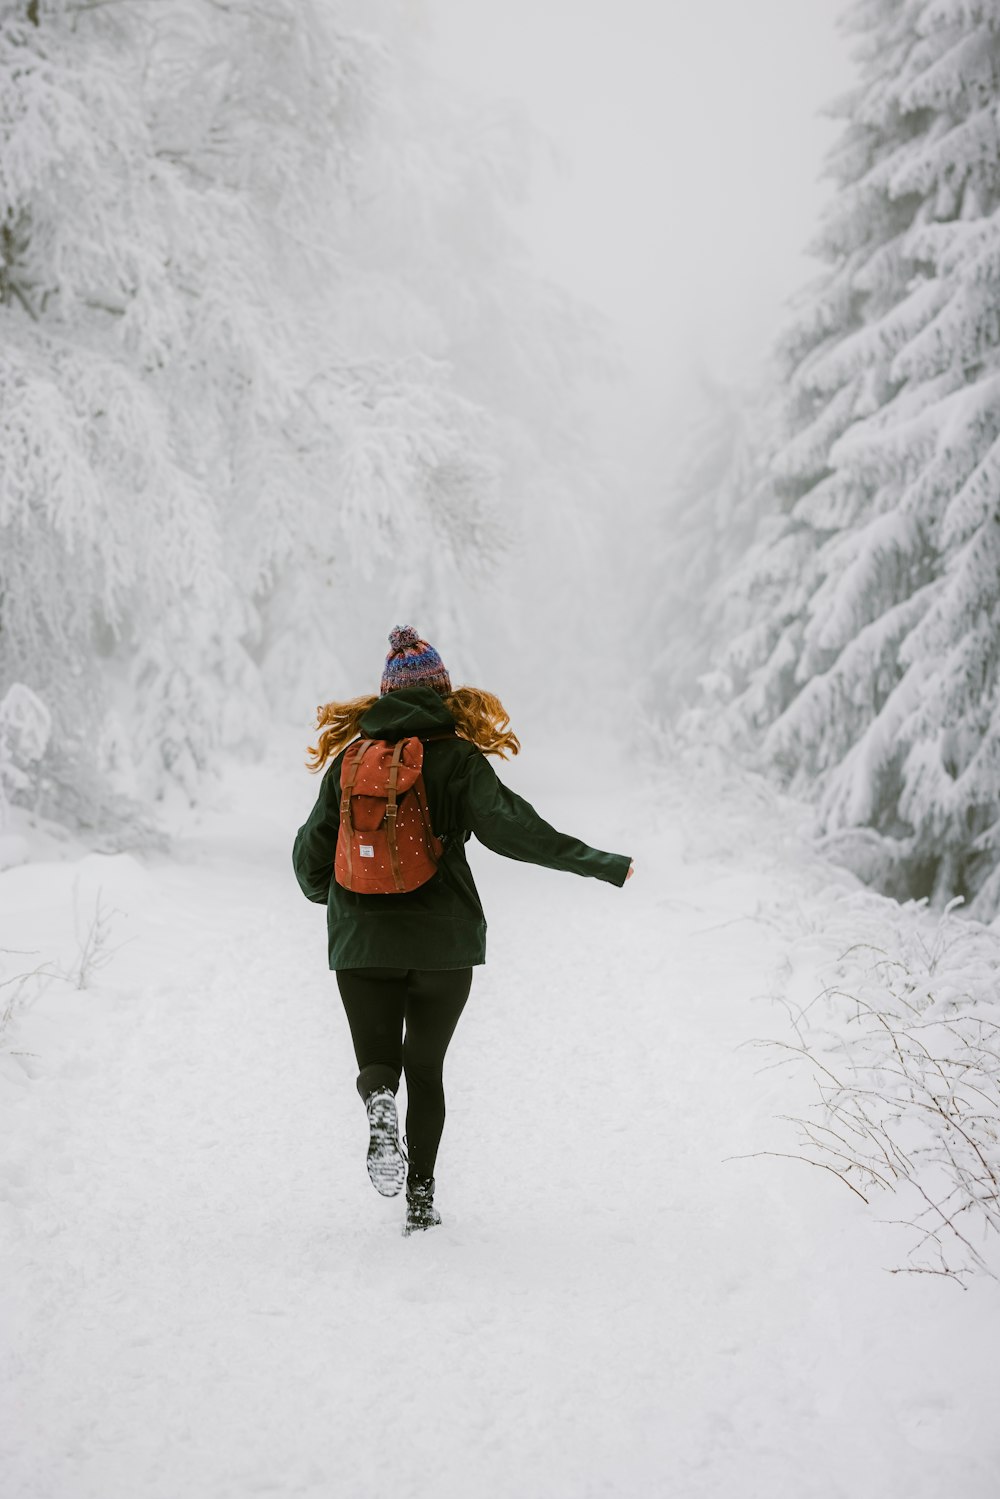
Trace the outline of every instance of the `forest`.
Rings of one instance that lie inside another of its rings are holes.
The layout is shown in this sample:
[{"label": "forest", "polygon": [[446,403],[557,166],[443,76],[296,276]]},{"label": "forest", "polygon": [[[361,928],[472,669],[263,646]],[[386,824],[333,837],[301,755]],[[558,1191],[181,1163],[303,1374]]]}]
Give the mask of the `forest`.
[{"label": "forest", "polygon": [[682,594],[662,593],[659,617],[692,644],[659,673],[661,694],[694,733],[715,737],[816,805],[816,829],[828,854],[893,896],[959,902],[987,921],[1000,905],[1000,699],[997,688],[1000,609],[1000,325],[998,321],[1000,162],[997,110],[1000,73],[1000,6],[971,0],[868,0],[847,10],[859,81],[828,109],[843,125],[826,169],[832,185],[828,207],[810,249],[823,268],[795,297],[793,309],[770,354],[770,377],[752,403],[722,402],[708,416],[674,492],[668,564],[685,578]]},{"label": "forest", "polygon": [[[678,467],[646,499],[660,537],[652,550],[614,544],[618,519],[641,520],[588,449],[586,410],[610,353],[594,316],[534,273],[507,211],[527,189],[530,146],[508,113],[444,96],[401,3],[9,2],[0,29],[3,348],[0,352],[0,806],[26,806],[126,847],[149,836],[158,798],[177,787],[192,801],[218,752],[260,750],[271,718],[348,686],[390,606],[465,641],[468,673],[488,663],[499,616],[515,651],[540,638],[558,666],[595,586],[614,599],[608,658],[619,683],[690,740],[720,743],[812,804],[823,849],[877,889],[992,918],[1000,905],[1000,722],[997,693],[998,465],[998,6],[966,0],[869,0],[848,10],[858,84],[827,109],[843,126],[826,166],[830,201],[810,249],[820,271],[797,290],[753,394],[717,389]],[[653,628],[664,644],[649,681],[628,632]]]},{"label": "forest", "polygon": [[[786,134],[805,128],[778,76],[828,45],[825,3],[720,1],[711,13],[646,1],[480,0],[0,0],[0,1108],[0,1232],[11,1253],[0,1287],[0,1466],[12,1499],[511,1499],[942,1499],[995,1499],[1000,1461],[996,1343],[1000,1168],[1000,0],[842,0],[851,86],[814,106],[832,123],[808,266],[747,373],[709,368],[689,413],[652,379],[639,391],[606,310],[548,271],[530,228],[548,146],[529,114],[475,82],[493,36],[496,70],[549,79],[604,124],[648,264],[683,283],[668,249],[683,237],[754,299],[743,204],[709,248],[678,187],[700,160],[707,191],[726,199],[728,137],[776,113]],[[360,888],[336,875],[352,803],[339,769],[355,735],[394,768],[383,833],[376,805],[357,862],[388,842],[395,886]],[[394,820],[399,767],[421,794],[424,884],[405,889]],[[658,137],[640,97],[690,76],[676,128]],[[444,69],[443,17],[458,4],[483,27],[464,32],[466,79]],[[632,111],[649,149],[623,161],[610,125]],[[367,959],[345,970],[334,947],[352,922]],[[776,257],[784,228],[762,211]]]},{"label": "forest", "polygon": [[504,206],[523,189],[523,143],[501,110],[469,112],[437,91],[402,2],[99,0],[4,1],[0,15],[0,316],[0,447],[0,805],[24,805],[127,847],[149,834],[149,810],[174,787],[194,801],[217,753],[259,749],[271,717],[344,690],[398,615],[455,635],[499,612],[516,641],[556,609],[572,614],[572,586],[547,604],[540,560],[557,536],[568,569],[586,560],[586,526],[571,521],[590,488],[573,389],[602,352],[587,312],[531,274],[507,221]]}]

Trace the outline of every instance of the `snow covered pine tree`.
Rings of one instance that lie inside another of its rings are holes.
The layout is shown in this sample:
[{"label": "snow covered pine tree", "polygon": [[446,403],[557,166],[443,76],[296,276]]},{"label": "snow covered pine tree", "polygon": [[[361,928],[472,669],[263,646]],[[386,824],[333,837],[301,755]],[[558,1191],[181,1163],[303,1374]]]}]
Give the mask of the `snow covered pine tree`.
[{"label": "snow covered pine tree", "polygon": [[396,607],[436,620],[474,608],[540,494],[569,506],[584,459],[561,438],[582,344],[567,308],[522,266],[505,215],[523,144],[501,118],[476,118],[446,96],[422,58],[412,11],[393,0],[257,0],[80,3],[76,0],[0,0],[0,693],[20,681],[52,712],[52,732],[35,782],[36,804],[58,815],[106,825],[132,797],[143,803],[178,785],[191,797],[220,746],[253,744],[275,702],[299,712],[327,683],[332,643],[358,612],[345,584],[367,572],[381,632],[388,578]]},{"label": "snow covered pine tree", "polygon": [[721,645],[715,663],[731,685],[728,724],[736,734],[751,730],[764,756],[797,790],[819,795],[819,823],[833,854],[895,895],[963,896],[977,915],[991,917],[1000,905],[1000,131],[1000,3],[996,0],[863,0],[847,12],[845,25],[856,34],[861,82],[832,112],[848,121],[828,166],[839,187],[814,248],[829,267],[804,294],[780,350],[786,382],[779,398],[782,437],[766,456],[771,494],[754,545],[727,585],[744,599],[747,628]]}]

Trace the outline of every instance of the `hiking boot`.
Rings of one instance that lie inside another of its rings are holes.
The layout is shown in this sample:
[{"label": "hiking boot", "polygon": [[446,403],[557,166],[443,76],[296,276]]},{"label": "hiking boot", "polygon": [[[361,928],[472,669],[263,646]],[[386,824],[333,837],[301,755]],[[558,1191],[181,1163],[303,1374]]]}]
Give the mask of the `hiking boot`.
[{"label": "hiking boot", "polygon": [[404,1183],[407,1163],[399,1141],[397,1114],[394,1093],[388,1088],[378,1088],[365,1099],[370,1128],[370,1139],[367,1157],[368,1174],[377,1191],[383,1196],[390,1197],[398,1195]]},{"label": "hiking boot", "polygon": [[434,1179],[421,1177],[411,1174],[406,1186],[407,1214],[403,1232],[405,1236],[439,1225],[442,1221],[439,1213],[433,1205]]}]

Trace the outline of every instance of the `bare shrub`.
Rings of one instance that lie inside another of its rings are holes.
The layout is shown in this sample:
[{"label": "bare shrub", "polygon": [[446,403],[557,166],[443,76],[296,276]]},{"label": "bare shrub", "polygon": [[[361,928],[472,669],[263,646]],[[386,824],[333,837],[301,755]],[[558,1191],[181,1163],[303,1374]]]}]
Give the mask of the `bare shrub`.
[{"label": "bare shrub", "polygon": [[[32,1003],[60,973],[44,962],[32,968],[0,977],[0,1044],[4,1043],[16,1020],[29,1009]],[[29,957],[38,955],[18,950],[0,949],[0,959]]]},{"label": "bare shrub", "polygon": [[122,913],[104,903],[102,888],[97,889],[93,912],[85,917],[80,914],[78,888],[74,885],[74,917],[78,950],[71,966],[61,975],[78,990],[88,988],[94,975],[105,967],[123,944],[110,945],[114,918]]},{"label": "bare shrub", "polygon": [[997,1001],[1000,941],[988,928],[953,917],[950,907],[939,919],[929,942],[927,914],[901,907],[901,921],[881,933],[898,939],[891,947],[856,942],[835,960],[835,981],[802,1007],[784,999],[796,1039],[755,1042],[778,1054],[777,1062],[810,1070],[816,1102],[806,1113],[787,1117],[796,1128],[796,1157],[832,1173],[867,1203],[880,1192],[894,1193],[903,1208],[897,1222],[911,1229],[911,1244],[903,1270],[948,1275],[960,1282],[978,1272],[998,1278],[994,1252],[1000,1235],[1000,1005]]},{"label": "bare shrub", "polygon": [[102,889],[97,891],[92,912],[84,916],[79,907],[78,891],[74,887],[74,905],[76,952],[67,967],[46,959],[29,968],[18,960],[39,956],[36,951],[0,949],[0,1049],[14,1056],[24,1054],[12,1049],[11,1041],[17,1030],[17,1022],[26,1016],[37,999],[55,982],[67,985],[79,991],[89,988],[95,975],[108,965],[123,943],[111,943],[114,918],[121,913],[104,902]]}]

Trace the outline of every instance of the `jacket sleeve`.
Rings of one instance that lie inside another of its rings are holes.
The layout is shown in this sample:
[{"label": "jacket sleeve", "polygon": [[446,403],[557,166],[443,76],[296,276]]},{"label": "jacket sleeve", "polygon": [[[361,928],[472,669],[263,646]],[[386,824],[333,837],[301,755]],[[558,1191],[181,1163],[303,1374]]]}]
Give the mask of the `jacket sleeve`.
[{"label": "jacket sleeve", "polygon": [[603,852],[558,831],[540,817],[530,804],[507,787],[499,780],[485,756],[476,753],[468,758],[465,803],[467,824],[481,843],[503,856],[553,869],[601,879],[618,886],[624,885],[631,861],[629,856]]},{"label": "jacket sleeve", "polygon": [[339,808],[339,778],[332,765],[324,777],[314,808],[296,835],[292,855],[294,871],[301,889],[310,901],[326,905],[332,880],[335,853],[340,821]]}]

